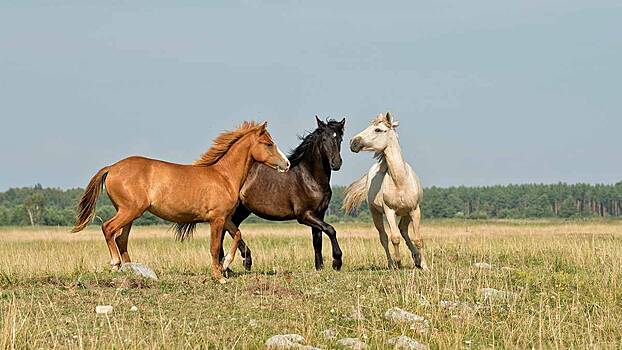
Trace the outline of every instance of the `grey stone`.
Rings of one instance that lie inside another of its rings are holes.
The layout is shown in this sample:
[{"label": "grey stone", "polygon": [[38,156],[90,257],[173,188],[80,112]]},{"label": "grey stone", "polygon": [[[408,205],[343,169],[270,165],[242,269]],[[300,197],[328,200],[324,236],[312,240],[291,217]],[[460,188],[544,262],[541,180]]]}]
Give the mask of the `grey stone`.
[{"label": "grey stone", "polygon": [[388,320],[395,323],[405,324],[409,324],[412,326],[410,328],[420,333],[426,333],[429,329],[429,322],[423,317],[410,312],[408,312],[399,308],[395,307],[390,309],[385,313],[384,317]]},{"label": "grey stone", "polygon": [[489,270],[492,269],[492,265],[489,264],[484,262],[478,262],[473,264],[473,267],[480,269],[485,269]]},{"label": "grey stone", "polygon": [[119,272],[130,272],[138,276],[154,280],[158,280],[158,278],[154,271],[146,265],[138,263],[126,263],[121,266]]},{"label": "grey stone", "polygon": [[336,338],[338,333],[335,330],[331,329],[327,329],[322,332],[322,336],[326,339],[327,339],[331,340]]},{"label": "grey stone", "polygon": [[114,308],[110,305],[98,305],[97,307],[96,305],[96,310],[95,310],[97,314],[107,314],[112,312]]},{"label": "grey stone", "polygon": [[454,310],[466,312],[470,312],[477,311],[479,305],[475,305],[464,302],[458,301],[451,301],[443,300],[439,302],[439,306],[442,308],[452,311]]},{"label": "grey stone", "polygon": [[365,317],[362,312],[360,308],[353,308],[350,314],[347,318],[347,319],[357,321],[361,321],[365,320]]},{"label": "grey stone", "polygon": [[491,301],[502,300],[510,298],[514,296],[515,295],[514,293],[505,291],[499,290],[492,288],[481,288],[480,290],[479,288],[479,293],[483,300],[486,301]]},{"label": "grey stone", "polygon": [[288,334],[284,335],[276,335],[270,338],[266,341],[265,345],[267,349],[276,350],[319,350],[321,349],[312,346],[304,345],[305,339],[302,335],[294,334]]},{"label": "grey stone", "polygon": [[367,344],[364,342],[357,338],[343,338],[338,341],[337,344],[344,348],[355,350],[362,350],[367,348]]},{"label": "grey stone", "polygon": [[401,336],[393,338],[388,340],[389,345],[393,345],[395,350],[428,350],[429,348],[428,346],[417,341],[409,337],[405,336]]}]

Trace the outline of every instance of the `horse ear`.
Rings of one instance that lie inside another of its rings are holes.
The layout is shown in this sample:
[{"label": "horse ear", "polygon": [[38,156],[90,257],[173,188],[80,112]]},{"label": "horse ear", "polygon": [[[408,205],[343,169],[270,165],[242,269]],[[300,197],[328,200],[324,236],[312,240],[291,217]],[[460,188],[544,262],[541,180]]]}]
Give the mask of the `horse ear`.
[{"label": "horse ear", "polygon": [[267,129],[267,125],[268,123],[269,122],[265,121],[260,126],[258,133],[260,136],[266,133]]},{"label": "horse ear", "polygon": [[318,127],[319,128],[323,128],[327,126],[325,122],[323,122],[317,115],[315,116]]},{"label": "horse ear", "polygon": [[346,120],[345,116],[339,123],[340,128],[343,130],[345,126]]},{"label": "horse ear", "polygon": [[392,128],[394,129],[398,127],[399,125],[399,121],[396,120],[392,122]]},{"label": "horse ear", "polygon": [[392,125],[392,114],[391,116],[390,112],[386,112],[385,118],[386,120],[389,124],[390,125]]}]

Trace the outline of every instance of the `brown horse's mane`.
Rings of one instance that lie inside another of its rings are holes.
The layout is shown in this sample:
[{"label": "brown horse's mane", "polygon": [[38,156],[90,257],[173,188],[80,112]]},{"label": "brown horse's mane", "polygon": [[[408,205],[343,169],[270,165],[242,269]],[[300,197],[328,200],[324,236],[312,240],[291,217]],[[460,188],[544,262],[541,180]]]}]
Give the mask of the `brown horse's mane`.
[{"label": "brown horse's mane", "polygon": [[200,158],[193,163],[193,165],[202,166],[209,166],[214,164],[224,156],[233,145],[243,137],[252,132],[257,130],[264,125],[253,121],[245,121],[235,131],[226,131],[222,133],[214,140],[212,145],[206,152],[202,154]]}]

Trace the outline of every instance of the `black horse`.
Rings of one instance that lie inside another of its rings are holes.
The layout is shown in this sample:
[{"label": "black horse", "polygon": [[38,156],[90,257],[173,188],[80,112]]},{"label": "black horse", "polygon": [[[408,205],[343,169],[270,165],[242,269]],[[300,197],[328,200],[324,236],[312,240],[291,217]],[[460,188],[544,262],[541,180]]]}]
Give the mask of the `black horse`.
[{"label": "black horse", "polygon": [[[334,120],[322,121],[316,116],[318,128],[303,138],[301,144],[293,150],[289,156],[291,167],[287,173],[279,173],[262,164],[256,164],[250,171],[243,187],[240,192],[240,202],[233,216],[233,222],[238,226],[252,213],[262,218],[273,221],[283,221],[296,219],[300,223],[311,227],[315,254],[315,269],[323,269],[322,245],[322,231],[329,237],[332,246],[333,268],[338,271],[342,265],[342,252],[337,241],[336,230],[323,220],[332,195],[330,184],[331,172],[341,169],[342,161],[340,152],[346,118],[339,122]],[[251,252],[244,241],[240,241],[239,248],[246,269],[250,271],[252,264]],[[225,256],[221,249],[221,259]]]}]

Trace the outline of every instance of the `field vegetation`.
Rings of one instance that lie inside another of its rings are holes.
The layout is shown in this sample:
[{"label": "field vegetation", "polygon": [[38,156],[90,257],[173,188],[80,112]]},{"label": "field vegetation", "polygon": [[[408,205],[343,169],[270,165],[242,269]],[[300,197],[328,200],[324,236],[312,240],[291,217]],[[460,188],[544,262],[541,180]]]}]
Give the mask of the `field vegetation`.
[{"label": "field vegetation", "polygon": [[[185,243],[176,242],[167,227],[153,226],[135,227],[130,238],[130,252],[134,260],[151,266],[159,276],[158,282],[108,271],[109,257],[100,230],[94,226],[79,234],[70,234],[64,227],[0,228],[0,349],[44,348],[115,348],[122,349],[169,348],[259,349],[271,335],[293,333],[304,335],[307,343],[324,349],[337,348],[336,340],[323,337],[325,329],[336,331],[338,338],[357,337],[374,349],[383,349],[391,336],[407,335],[435,349],[619,348],[621,343],[622,305],[622,227],[617,221],[520,221],[426,220],[422,226],[430,272],[412,270],[412,261],[402,248],[407,268],[398,271],[386,269],[386,260],[375,231],[369,224],[336,224],[344,256],[344,269],[338,273],[329,269],[319,272],[313,270],[312,242],[307,228],[294,224],[248,224],[243,227],[244,237],[253,251],[255,265],[250,273],[243,270],[239,256],[233,267],[236,273],[225,286],[215,283],[209,277],[208,225],[202,225],[196,237]],[[429,325],[427,331],[411,325],[390,323],[383,314],[394,306],[425,317]],[[494,288],[507,293],[501,298],[484,299],[481,288]],[[112,305],[114,309],[110,314],[95,314],[97,305]],[[324,241],[325,260],[330,261],[328,239]],[[492,265],[488,268],[477,267],[482,262]]]}]

